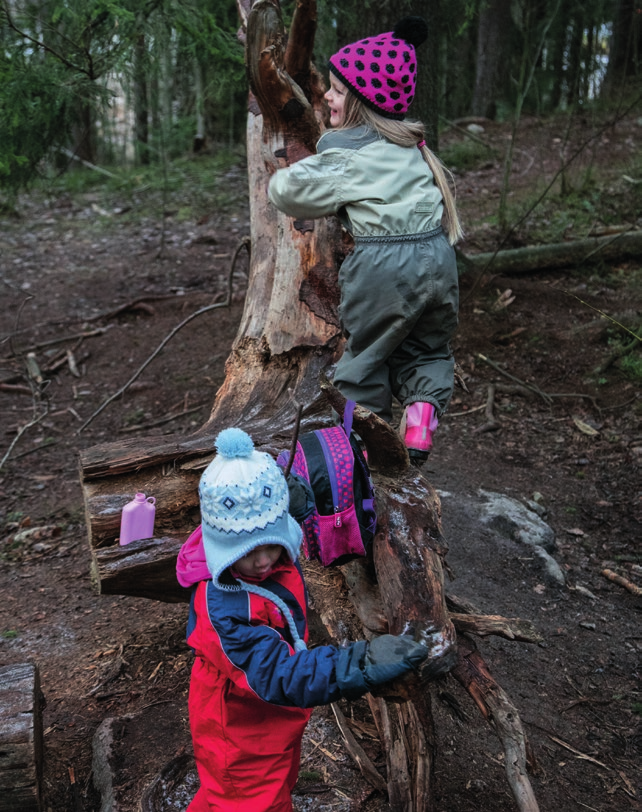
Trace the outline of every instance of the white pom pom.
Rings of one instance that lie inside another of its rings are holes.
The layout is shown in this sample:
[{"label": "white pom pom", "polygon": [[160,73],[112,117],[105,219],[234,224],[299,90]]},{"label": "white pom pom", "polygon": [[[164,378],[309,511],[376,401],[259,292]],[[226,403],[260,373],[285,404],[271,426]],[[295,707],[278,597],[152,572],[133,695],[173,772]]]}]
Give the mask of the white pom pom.
[{"label": "white pom pom", "polygon": [[226,459],[232,459],[250,456],[254,450],[253,442],[250,436],[245,432],[237,428],[230,428],[222,431],[217,437],[215,442],[215,446],[219,455]]}]

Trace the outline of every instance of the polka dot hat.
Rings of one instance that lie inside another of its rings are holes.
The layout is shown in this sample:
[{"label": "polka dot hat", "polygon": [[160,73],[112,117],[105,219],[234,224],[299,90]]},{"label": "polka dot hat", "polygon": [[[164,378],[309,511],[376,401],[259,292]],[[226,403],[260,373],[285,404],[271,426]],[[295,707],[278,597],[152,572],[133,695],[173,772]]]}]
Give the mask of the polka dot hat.
[{"label": "polka dot hat", "polygon": [[398,120],[403,119],[414,97],[416,84],[416,66],[415,47],[426,40],[428,31],[426,22],[420,17],[406,17],[396,24],[394,31],[367,38],[345,46],[329,59],[329,69],[341,82],[347,86],[368,106],[385,117]]}]

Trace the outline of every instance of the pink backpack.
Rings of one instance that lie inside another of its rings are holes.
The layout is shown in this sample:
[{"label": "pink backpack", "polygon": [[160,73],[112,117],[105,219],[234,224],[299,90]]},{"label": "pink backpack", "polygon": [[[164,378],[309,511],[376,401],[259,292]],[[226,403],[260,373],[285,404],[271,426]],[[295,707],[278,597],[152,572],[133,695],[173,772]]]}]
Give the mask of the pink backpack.
[{"label": "pink backpack", "polygon": [[[376,515],[374,493],[367,463],[356,439],[351,431],[355,401],[347,401],[342,425],[319,430],[302,435],[298,441],[291,471],[309,481],[315,497],[316,510],[303,522],[303,552],[308,559],[317,559],[325,566],[344,563],[356,557],[365,555],[376,531]],[[277,458],[277,464],[286,467],[290,456],[288,451],[282,451]]]}]

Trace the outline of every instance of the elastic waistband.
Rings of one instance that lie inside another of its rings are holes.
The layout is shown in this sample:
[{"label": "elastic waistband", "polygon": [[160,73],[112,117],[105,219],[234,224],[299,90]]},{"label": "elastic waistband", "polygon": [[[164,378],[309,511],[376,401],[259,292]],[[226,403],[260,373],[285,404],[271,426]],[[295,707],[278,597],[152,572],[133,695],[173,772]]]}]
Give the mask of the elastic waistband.
[{"label": "elastic waistband", "polygon": [[414,234],[400,235],[393,235],[362,237],[354,237],[355,243],[386,243],[409,242],[421,242],[432,239],[441,235],[444,233],[441,224],[434,229],[424,232]]}]

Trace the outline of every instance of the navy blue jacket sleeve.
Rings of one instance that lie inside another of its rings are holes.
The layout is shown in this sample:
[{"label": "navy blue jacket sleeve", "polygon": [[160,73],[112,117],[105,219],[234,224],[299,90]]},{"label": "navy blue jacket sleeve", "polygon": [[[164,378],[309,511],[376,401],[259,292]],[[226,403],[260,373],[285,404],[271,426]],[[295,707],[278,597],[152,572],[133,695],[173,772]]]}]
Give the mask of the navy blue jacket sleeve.
[{"label": "navy blue jacket sleeve", "polygon": [[200,654],[210,660],[239,685],[245,685],[263,700],[273,704],[306,708],[327,704],[338,700],[342,695],[337,679],[337,668],[340,650],[332,646],[323,646],[293,653],[291,647],[277,629],[264,625],[252,625],[250,618],[249,596],[245,591],[228,593],[215,588],[210,582],[207,592],[207,610],[209,623],[216,639]]}]

